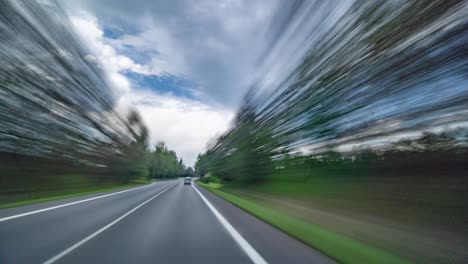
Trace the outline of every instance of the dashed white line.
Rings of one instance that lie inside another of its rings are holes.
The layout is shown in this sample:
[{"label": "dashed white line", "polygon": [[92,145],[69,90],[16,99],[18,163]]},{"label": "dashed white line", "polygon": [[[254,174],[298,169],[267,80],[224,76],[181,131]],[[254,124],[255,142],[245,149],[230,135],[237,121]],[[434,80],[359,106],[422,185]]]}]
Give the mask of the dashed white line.
[{"label": "dashed white line", "polygon": [[154,183],[148,185],[125,190],[117,192],[99,196],[86,199],[73,202],[59,205],[41,209],[28,212],[15,215],[2,218],[0,218],[0,222],[1,222],[18,218],[30,215],[44,212],[52,210],[69,206],[77,204],[91,201],[111,196],[128,192],[137,190],[142,188],[146,188],[152,186]]},{"label": "dashed white line", "polygon": [[268,264],[259,253],[245,240],[242,236],[219,212],[204,196],[192,183],[192,186],[198,194],[221,223],[232,237],[235,241],[244,251],[252,261],[253,263],[258,264]]},{"label": "dashed white line", "polygon": [[95,237],[120,221],[144,205],[157,197],[169,189],[176,185],[177,184],[173,184],[152,197],[145,201],[126,213],[107,225],[103,227],[77,243],[63,251],[55,256],[44,262],[44,264],[51,264],[55,262],[66,255],[85,243]]}]

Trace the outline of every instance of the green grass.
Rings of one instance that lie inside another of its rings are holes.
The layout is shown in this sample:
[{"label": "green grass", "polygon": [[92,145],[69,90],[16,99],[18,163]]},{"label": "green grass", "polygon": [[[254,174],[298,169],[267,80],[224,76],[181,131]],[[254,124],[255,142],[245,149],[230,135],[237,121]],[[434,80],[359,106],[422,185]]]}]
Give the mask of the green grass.
[{"label": "green grass", "polygon": [[317,249],[329,256],[341,262],[346,263],[410,263],[409,261],[382,250],[333,232],[325,229],[319,226],[299,219],[267,207],[258,204],[248,199],[243,198],[221,190],[219,186],[214,186],[211,184],[198,183],[233,204],[292,236]]},{"label": "green grass", "polygon": [[143,185],[148,183],[145,181],[140,181],[133,183],[129,184],[119,185],[108,187],[104,187],[100,186],[96,188],[83,191],[74,192],[62,195],[55,195],[47,196],[47,193],[40,194],[45,197],[43,197],[32,199],[18,201],[5,203],[0,204],[0,209],[21,206],[38,203],[69,198],[84,195],[96,193],[109,191],[121,189]]}]

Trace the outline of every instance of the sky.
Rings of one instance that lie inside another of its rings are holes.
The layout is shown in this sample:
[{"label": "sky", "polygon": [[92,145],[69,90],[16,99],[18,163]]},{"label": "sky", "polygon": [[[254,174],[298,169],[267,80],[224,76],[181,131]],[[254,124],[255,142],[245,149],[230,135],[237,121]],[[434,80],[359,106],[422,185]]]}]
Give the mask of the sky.
[{"label": "sky", "polygon": [[272,36],[270,29],[279,6],[277,0],[232,1],[228,0],[212,1],[200,1],[178,0],[172,1],[132,0],[104,0],[100,1],[86,0],[69,0],[64,2],[64,6],[77,33],[88,48],[94,60],[101,66],[108,78],[116,97],[118,107],[138,109],[149,129],[150,145],[163,141],[181,157],[186,165],[193,166],[197,155],[205,150],[208,141],[227,130],[240,102],[256,77],[254,73],[259,64],[263,52],[271,42]]},{"label": "sky", "polygon": [[[316,69],[315,74],[324,74],[338,65],[359,62],[370,48],[365,40],[355,41],[367,34],[362,26],[352,31],[352,38],[346,35],[346,28],[360,14],[351,12],[356,1],[340,1],[220,0],[131,0],[65,0],[64,6],[76,31],[88,48],[92,55],[90,59],[101,65],[114,91],[118,108],[137,108],[149,128],[150,146],[162,140],[183,159],[186,165],[192,166],[198,154],[205,151],[208,142],[228,129],[241,101],[249,89],[256,88],[250,99],[258,97],[261,106],[272,91],[280,91],[296,80],[293,76],[309,52],[317,52],[331,36],[344,39],[334,46],[308,67]],[[387,72],[388,85],[369,83],[355,91],[368,96],[380,90],[385,97],[364,101],[365,106],[341,117],[336,123],[336,128],[345,133],[349,133],[354,125],[355,133],[373,131],[366,128],[366,123],[375,122],[374,131],[421,130],[423,120],[424,127],[439,126],[442,112],[430,112],[440,106],[450,103],[452,108],[442,107],[446,114],[458,107],[465,108],[455,102],[466,94],[466,79],[459,78],[455,69],[462,69],[453,59],[450,66],[442,64],[427,69],[445,71],[449,69],[453,76],[439,75],[437,82],[425,83],[422,78],[415,76],[411,81],[395,78],[400,72]],[[398,47],[410,52],[412,47],[436,46],[437,38],[413,38]],[[449,28],[465,20],[440,18],[434,25]],[[405,6],[394,5],[390,1],[386,6],[388,14],[386,20],[396,17],[390,13],[403,12]],[[334,103],[334,112],[349,106],[352,102],[338,103]],[[387,64],[390,59],[374,61],[373,67]],[[374,2],[361,2],[362,6],[373,10]],[[437,31],[426,30],[419,34],[435,36]],[[443,124],[455,122],[457,118],[446,118]],[[449,58],[451,50],[441,49],[437,52],[447,52]],[[421,77],[432,76],[429,70]],[[348,56],[339,56],[343,52],[348,52]],[[369,74],[370,67],[361,74]],[[393,54],[393,59],[398,59],[400,55]],[[421,62],[414,61],[410,68]],[[408,115],[420,111],[421,115]],[[460,9],[458,14],[463,14],[465,9]],[[458,43],[456,38],[451,45]],[[316,80],[310,79],[311,85]],[[467,114],[466,110],[459,116]]]}]

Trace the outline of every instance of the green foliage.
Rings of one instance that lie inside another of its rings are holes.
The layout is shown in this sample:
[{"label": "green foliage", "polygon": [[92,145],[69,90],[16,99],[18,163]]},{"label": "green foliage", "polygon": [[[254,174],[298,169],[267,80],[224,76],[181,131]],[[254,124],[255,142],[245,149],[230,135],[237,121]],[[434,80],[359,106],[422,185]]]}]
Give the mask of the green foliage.
[{"label": "green foliage", "polygon": [[236,118],[236,127],[226,135],[220,137],[213,148],[198,157],[195,167],[198,174],[203,176],[208,172],[212,172],[216,175],[227,181],[235,181],[248,184],[261,182],[264,176],[270,174],[273,169],[271,145],[273,141],[269,133],[263,130],[256,130],[257,126],[253,109],[246,106],[241,110]]},{"label": "green foliage", "polygon": [[[358,166],[362,167],[389,166],[394,162],[399,166],[416,165],[455,161],[460,163],[461,155],[456,157],[449,152],[461,153],[452,147],[459,138],[426,133],[419,140],[401,141],[398,146],[388,146],[390,141],[408,132],[414,133],[430,129],[434,126],[452,125],[466,119],[462,112],[467,110],[466,76],[467,59],[463,52],[467,19],[461,15],[465,9],[462,0],[445,1],[413,0],[397,6],[387,1],[356,1],[336,21],[329,16],[322,21],[316,18],[322,15],[318,8],[308,14],[308,27],[301,28],[301,32],[307,32],[311,37],[294,46],[305,53],[298,52],[286,71],[277,79],[267,71],[249,92],[237,114],[232,129],[218,138],[205,154],[199,156],[196,168],[200,176],[210,172],[226,181],[234,181],[250,184],[261,182],[264,177],[283,169],[294,170],[307,166],[295,164],[305,157],[290,159],[290,156],[307,156],[310,166]],[[360,144],[372,145],[372,149],[346,154],[336,152],[337,149]],[[340,5],[323,1],[318,5],[333,13],[333,8]],[[305,149],[309,155],[300,154]],[[442,84],[437,90],[434,84]]]},{"label": "green foliage", "polygon": [[[75,187],[83,187],[75,180],[84,177],[85,181],[98,185],[117,185],[145,180],[149,177],[173,177],[184,169],[182,161],[178,160],[174,152],[154,153],[148,149],[148,134],[147,129],[137,111],[131,110],[125,116],[125,110],[117,109],[115,97],[104,73],[99,65],[89,59],[89,52],[77,37],[67,15],[57,2],[45,3],[38,1],[18,2],[0,1],[0,27],[2,31],[0,45],[0,168],[1,196],[15,197],[19,192],[32,193],[38,189],[42,192],[53,191],[58,187],[73,193]],[[32,177],[44,179],[36,182]],[[161,159],[160,163],[154,161]]]},{"label": "green foliage", "polygon": [[208,176],[210,177],[204,177],[200,179],[200,182],[206,184],[212,184],[210,183],[217,184],[222,184],[222,180],[218,177],[212,176]]},{"label": "green foliage", "polygon": [[[455,248],[461,232],[467,228],[465,211],[467,171],[468,167],[468,145],[465,139],[468,134],[468,130],[459,128],[441,133],[423,132],[420,137],[403,139],[381,148],[357,148],[344,152],[339,152],[332,149],[323,152],[306,154],[291,151],[285,148],[272,148],[270,152],[264,152],[271,160],[271,169],[263,171],[261,167],[256,170],[263,174],[260,181],[247,181],[234,177],[225,177],[243,171],[256,171],[249,167],[256,163],[249,160],[237,161],[236,166],[229,164],[223,169],[218,165],[233,162],[232,154],[227,156],[220,146],[230,146],[241,133],[231,132],[224,136],[206,153],[201,155],[199,160],[205,167],[209,175],[220,175],[220,177],[207,177],[200,182],[221,196],[275,226],[338,259],[346,263],[384,263],[404,261],[392,254],[413,260],[428,260],[427,263],[439,263],[449,259],[460,260],[464,258],[459,249],[454,253],[439,255],[419,243],[431,237],[433,228],[447,234],[447,241],[438,243],[436,247],[448,249]],[[394,239],[388,237],[385,225],[371,229],[352,222],[347,225],[337,226],[324,226],[332,232],[323,232],[324,224],[312,216],[306,221],[296,221],[289,212],[298,212],[301,207],[311,209],[310,214],[317,208],[326,213],[343,213],[344,220],[347,216],[362,216],[363,223],[374,218],[377,222],[401,225],[408,232]],[[259,147],[252,144],[246,144],[243,152],[255,152]],[[348,235],[353,233],[353,241],[341,236],[334,236],[334,231],[344,232]],[[427,228],[428,233],[420,237],[419,228]],[[281,213],[271,210],[287,207],[289,211]],[[391,254],[372,250],[377,248],[388,250]],[[265,140],[263,144],[268,148],[273,140]],[[270,206],[262,210],[256,202]],[[256,128],[249,131],[255,134]],[[411,236],[410,242],[404,239]],[[233,154],[241,148],[232,150]],[[364,242],[359,246],[356,241]]]},{"label": "green foliage", "polygon": [[204,185],[212,191],[230,202],[276,227],[294,237],[332,257],[343,263],[412,263],[402,258],[380,249],[371,246],[323,228],[317,225],[307,222],[284,213],[258,204],[252,201],[224,191]]},{"label": "green foliage", "polygon": [[47,202],[50,201],[64,199],[78,196],[91,194],[100,192],[104,192],[127,188],[134,187],[147,183],[145,182],[141,182],[139,183],[125,184],[98,186],[100,185],[90,185],[85,187],[81,186],[77,189],[76,187],[71,190],[67,188],[62,188],[60,192],[56,192],[50,191],[50,189],[43,192],[38,192],[31,194],[27,197],[23,199],[17,199],[13,202],[3,201],[0,196],[0,209],[21,206],[37,203]]},{"label": "green foliage", "polygon": [[149,178],[168,178],[182,176],[186,174],[186,170],[182,160],[178,158],[175,152],[171,150],[168,150],[163,141],[156,145],[154,151],[147,151],[148,169]]},{"label": "green foliage", "polygon": [[200,177],[204,177],[207,173],[209,168],[210,161],[208,160],[211,155],[210,151],[207,151],[207,152],[203,154],[199,154],[196,161],[195,166],[195,171]]},{"label": "green foliage", "polygon": [[66,13],[57,2],[47,3],[40,1],[30,1],[26,2],[0,1],[0,105],[0,198],[21,200],[26,196],[38,192],[52,195],[56,190],[72,193],[93,187],[83,185],[111,186],[144,181],[150,178],[174,177],[181,175],[192,174],[194,170],[186,170],[183,161],[161,143],[151,151],[148,146],[148,131],[139,114],[136,110],[125,111],[117,108],[114,94],[101,67],[89,58],[89,53],[76,35]]}]

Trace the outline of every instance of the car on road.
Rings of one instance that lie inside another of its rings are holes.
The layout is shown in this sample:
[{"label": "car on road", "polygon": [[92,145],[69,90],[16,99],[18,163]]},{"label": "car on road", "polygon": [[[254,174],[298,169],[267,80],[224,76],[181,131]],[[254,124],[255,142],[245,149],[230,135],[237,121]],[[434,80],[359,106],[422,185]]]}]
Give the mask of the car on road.
[{"label": "car on road", "polygon": [[189,177],[186,177],[184,180],[184,185],[191,185],[192,181],[193,180]]}]

